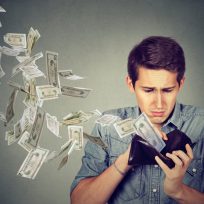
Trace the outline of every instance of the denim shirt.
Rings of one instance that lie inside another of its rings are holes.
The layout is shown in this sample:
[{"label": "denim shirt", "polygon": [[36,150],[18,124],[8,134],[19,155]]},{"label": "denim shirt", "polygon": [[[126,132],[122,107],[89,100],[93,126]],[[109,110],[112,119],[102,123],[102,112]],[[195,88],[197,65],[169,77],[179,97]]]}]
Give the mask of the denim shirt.
[{"label": "denim shirt", "polygon": [[[163,182],[165,175],[161,168],[157,165],[143,165],[131,169],[126,175],[117,187],[111,197],[108,203],[119,204],[125,204],[123,203],[132,204],[171,204],[176,202],[165,194],[163,190]],[[183,182],[187,185],[201,192],[204,192],[204,109],[198,108],[193,106],[176,103],[172,116],[169,119],[163,126],[161,130],[167,134],[173,130],[178,129],[185,133],[196,144],[193,149],[194,158],[189,166],[184,178]],[[71,192],[82,179],[99,175],[115,161],[119,155],[126,151],[132,139],[133,135],[126,136],[125,138],[120,138],[112,125],[110,126],[101,126],[100,124],[96,124],[93,130],[92,134],[101,138],[108,146],[108,148],[104,150],[99,146],[88,141],[85,147],[85,154],[82,159],[82,165],[71,186]],[[122,119],[131,118],[137,118],[141,113],[138,107],[128,107],[112,110],[104,113],[118,116]]]}]

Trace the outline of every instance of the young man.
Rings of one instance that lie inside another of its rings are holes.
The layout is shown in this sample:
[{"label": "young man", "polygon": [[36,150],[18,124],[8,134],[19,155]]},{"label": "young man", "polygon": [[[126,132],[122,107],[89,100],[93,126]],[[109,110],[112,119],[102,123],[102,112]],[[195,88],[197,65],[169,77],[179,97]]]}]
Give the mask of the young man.
[{"label": "young man", "polygon": [[119,137],[113,126],[106,127],[96,124],[92,134],[101,137],[108,146],[106,150],[90,142],[87,142],[81,168],[71,186],[71,200],[73,204],[94,204],[101,203],[127,204],[131,203],[140,204],[188,203],[199,204],[204,203],[204,110],[193,106],[178,104],[176,100],[178,94],[182,88],[185,80],[184,74],[185,70],[185,62],[183,50],[179,44],[171,38],[158,36],[153,36],[143,40],[140,44],[133,48],[129,55],[128,62],[128,75],[126,79],[130,91],[135,94],[138,106],[118,109],[106,112],[118,116],[122,119],[130,118],[136,118],[144,111],[154,126],[160,131],[163,139],[168,140],[167,134],[177,129],[185,133],[192,141],[196,143],[193,150],[188,143],[186,146],[186,153],[180,150],[167,153],[166,156],[173,160],[176,166],[171,169],[157,157],[154,158],[159,165],[144,165],[133,167],[128,165],[130,146],[132,135],[122,138]]}]

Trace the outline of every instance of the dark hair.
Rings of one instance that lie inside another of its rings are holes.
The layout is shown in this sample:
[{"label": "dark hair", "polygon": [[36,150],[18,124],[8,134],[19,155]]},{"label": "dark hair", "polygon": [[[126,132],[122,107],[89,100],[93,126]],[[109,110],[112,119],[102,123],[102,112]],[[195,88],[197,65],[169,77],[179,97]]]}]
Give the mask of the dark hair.
[{"label": "dark hair", "polygon": [[129,54],[128,59],[128,73],[130,78],[131,78],[133,86],[135,86],[135,82],[137,81],[138,77],[138,68],[142,66],[143,67],[149,69],[163,69],[167,70],[171,72],[176,72],[177,74],[177,80],[179,84],[184,75],[185,71],[185,59],[183,50],[181,46],[173,39],[169,37],[157,36],[151,36],[145,39],[133,48]]}]

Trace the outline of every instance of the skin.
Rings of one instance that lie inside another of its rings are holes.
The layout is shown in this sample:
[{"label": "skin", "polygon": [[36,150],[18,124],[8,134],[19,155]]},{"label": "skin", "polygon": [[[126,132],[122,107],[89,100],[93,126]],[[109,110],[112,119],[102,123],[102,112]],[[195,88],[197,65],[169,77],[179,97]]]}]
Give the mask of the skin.
[{"label": "skin", "polygon": [[[180,83],[180,87],[176,79],[177,74],[162,69],[158,70],[149,70],[142,67],[139,70],[139,76],[134,87],[130,78],[127,75],[126,80],[127,84],[131,92],[136,95],[137,102],[142,112],[145,112],[148,116],[153,124],[162,134],[163,139],[168,139],[164,133],[162,133],[160,129],[173,110],[175,105],[176,99],[178,94],[182,88],[184,83],[184,77]],[[183,184],[182,181],[186,171],[193,157],[192,150],[188,144],[186,147],[187,154],[181,151],[176,151],[172,153],[168,153],[166,156],[172,159],[175,163],[175,168],[169,169],[157,156],[155,159],[160,167],[162,168],[166,175],[164,182],[164,192],[178,202],[188,204],[198,204],[203,203],[204,198],[203,194]],[[103,204],[107,203],[113,193],[124,177],[124,175],[120,174],[112,164],[98,176],[82,179],[71,194],[71,204],[78,204],[89,203],[98,204]],[[130,170],[131,166],[128,165],[128,161],[130,149],[130,145],[127,150],[116,159],[115,164],[121,172],[126,173]]]},{"label": "skin", "polygon": [[[131,92],[135,94],[138,105],[140,107],[141,111],[146,113],[152,123],[162,134],[163,139],[168,140],[167,136],[160,130],[162,126],[172,112],[174,108],[176,101],[177,96],[181,90],[184,84],[185,78],[180,81],[180,86],[177,80],[177,73],[173,73],[165,70],[164,69],[156,70],[145,69],[144,67],[140,67],[138,71],[139,75],[138,79],[134,87],[129,76],[127,76],[126,81],[129,88]],[[175,164],[175,167],[171,169],[158,157],[156,155],[155,159],[158,164],[162,169],[166,175],[164,181],[164,192],[169,196],[176,200],[179,203],[186,203],[184,204],[193,203],[203,203],[204,198],[204,194],[197,191],[183,184],[183,179],[188,167],[193,159],[193,152],[189,144],[187,144],[186,149],[187,153],[185,154],[182,150],[174,151],[171,153],[167,153],[166,156],[173,160]]]}]

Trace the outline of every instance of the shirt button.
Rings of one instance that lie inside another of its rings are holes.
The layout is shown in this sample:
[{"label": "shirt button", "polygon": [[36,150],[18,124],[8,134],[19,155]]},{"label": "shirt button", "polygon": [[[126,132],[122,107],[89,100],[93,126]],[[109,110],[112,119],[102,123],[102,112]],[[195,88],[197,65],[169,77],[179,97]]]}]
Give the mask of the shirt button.
[{"label": "shirt button", "polygon": [[155,164],[154,167],[157,168],[159,166]]},{"label": "shirt button", "polygon": [[197,170],[194,168],[192,170],[195,174]]},{"label": "shirt button", "polygon": [[154,188],[154,189],[151,190],[155,193],[156,191],[157,193],[157,189]]}]

